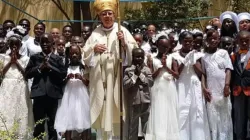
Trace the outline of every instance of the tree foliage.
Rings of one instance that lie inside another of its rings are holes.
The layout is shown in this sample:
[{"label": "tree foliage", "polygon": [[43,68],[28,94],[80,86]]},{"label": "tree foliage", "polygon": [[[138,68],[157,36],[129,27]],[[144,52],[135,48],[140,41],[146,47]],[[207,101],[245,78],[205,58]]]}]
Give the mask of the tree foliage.
[{"label": "tree foliage", "polygon": [[174,22],[179,22],[182,27],[189,26],[195,27],[200,26],[199,21],[197,25],[197,21],[195,22],[184,20],[176,20],[179,19],[185,19],[197,17],[206,16],[208,12],[208,9],[210,4],[208,0],[161,0],[163,1],[155,2],[148,2],[141,4],[143,5],[141,9],[139,10],[125,9],[125,19],[128,20],[139,20],[150,21],[151,23],[155,23],[157,19],[158,21],[163,20],[168,20],[168,22],[166,22],[169,26],[173,25]]},{"label": "tree foliage", "polygon": [[250,0],[233,0],[232,5],[232,11],[236,12],[237,13],[246,12],[250,12]]}]

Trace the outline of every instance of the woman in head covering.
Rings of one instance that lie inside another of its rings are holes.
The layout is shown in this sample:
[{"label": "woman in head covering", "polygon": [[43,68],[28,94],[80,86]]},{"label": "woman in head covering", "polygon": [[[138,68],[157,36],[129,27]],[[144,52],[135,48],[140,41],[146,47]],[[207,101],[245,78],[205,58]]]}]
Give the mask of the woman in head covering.
[{"label": "woman in head covering", "polygon": [[112,135],[118,135],[120,126],[119,97],[122,94],[118,91],[121,85],[119,85],[119,76],[120,71],[119,66],[119,41],[121,42],[123,66],[127,66],[131,64],[131,60],[132,58],[131,53],[133,48],[138,46],[133,37],[127,29],[121,26],[121,31],[118,31],[118,25],[115,21],[116,16],[117,2],[114,0],[96,0],[94,3],[94,8],[100,21],[101,21],[101,25],[96,28],[86,42],[85,46],[83,48],[83,58],[86,65],[90,67],[89,80],[89,84],[91,116],[91,123],[93,128],[97,129],[97,137],[101,137],[101,139],[105,136],[112,140]]},{"label": "woman in head covering", "polygon": [[237,25],[236,25],[238,22],[237,14],[233,12],[229,11],[227,11],[223,13],[220,16],[220,21],[222,24],[221,30],[221,34],[219,35],[224,36],[228,36],[234,38],[236,37],[238,31],[237,29]]},{"label": "woman in head covering", "polygon": [[239,31],[245,30],[248,31],[250,30],[250,23],[249,25],[250,21],[250,14],[246,12],[245,12],[238,14],[238,25]]}]

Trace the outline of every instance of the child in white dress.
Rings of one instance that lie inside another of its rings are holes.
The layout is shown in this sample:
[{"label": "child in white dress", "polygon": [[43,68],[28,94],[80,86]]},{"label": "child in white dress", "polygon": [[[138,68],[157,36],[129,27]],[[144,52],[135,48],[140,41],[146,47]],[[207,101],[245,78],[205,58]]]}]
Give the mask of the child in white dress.
[{"label": "child in white dress", "polygon": [[157,41],[158,55],[152,59],[148,59],[148,64],[153,74],[154,82],[155,83],[151,89],[152,94],[151,95],[151,105],[149,119],[148,123],[146,136],[146,140],[180,140],[179,128],[178,121],[178,96],[175,82],[175,78],[178,78],[178,69],[177,62],[169,55],[170,47],[170,42],[166,36],[160,36]]},{"label": "child in white dress", "polygon": [[229,55],[227,51],[222,49],[218,49],[219,41],[220,43],[219,37],[219,33],[215,30],[211,30],[207,34],[207,40],[208,46],[206,50],[205,55],[202,59],[202,66],[206,75],[202,77],[202,85],[204,94],[207,101],[208,121],[209,123],[212,140],[233,140],[233,127],[232,123],[231,114],[232,107],[230,99],[230,89],[231,71],[233,68]]},{"label": "child in white dress", "polygon": [[[7,129],[17,136],[17,140],[26,140],[30,138],[29,133],[33,126],[32,105],[31,100],[29,95],[27,81],[25,80],[24,71],[29,61],[29,57],[25,55],[20,55],[19,51],[22,44],[21,42],[22,38],[19,34],[17,34],[11,31],[7,35],[7,40],[10,51],[10,53],[6,54],[0,54],[0,63],[2,63],[0,70],[2,77],[3,75],[3,80],[0,86],[0,94],[1,92],[0,101],[0,115],[4,120],[0,120],[0,129],[3,133]],[[5,135],[0,135],[0,139],[6,139],[6,137],[2,137]],[[11,134],[11,140],[13,137]]]},{"label": "child in white dress", "polygon": [[180,34],[180,42],[182,46],[179,52],[172,53],[172,57],[178,62],[179,68],[178,67],[179,73],[179,78],[177,81],[178,98],[179,112],[179,116],[180,140],[210,140],[210,134],[209,127],[207,119],[207,114],[206,110],[205,101],[203,97],[201,85],[200,78],[203,72],[201,66],[201,59],[203,54],[199,52],[198,53],[199,47],[195,46],[194,50],[190,51],[193,47],[193,35],[190,31],[185,31]]},{"label": "child in white dress", "polygon": [[[90,128],[90,105],[89,96],[87,88],[88,82],[89,81],[84,78],[84,73],[85,69],[83,64],[81,62],[81,52],[80,47],[76,46],[71,46],[69,49],[70,62],[68,65],[68,72],[67,76],[65,80],[66,84],[64,91],[64,94],[61,103],[58,108],[55,121],[55,129],[56,129],[58,133],[65,133],[66,139],[66,140],[70,140],[71,138],[71,131],[75,130],[79,133],[81,133]],[[82,137],[86,135],[84,134],[80,135],[82,136]]]}]

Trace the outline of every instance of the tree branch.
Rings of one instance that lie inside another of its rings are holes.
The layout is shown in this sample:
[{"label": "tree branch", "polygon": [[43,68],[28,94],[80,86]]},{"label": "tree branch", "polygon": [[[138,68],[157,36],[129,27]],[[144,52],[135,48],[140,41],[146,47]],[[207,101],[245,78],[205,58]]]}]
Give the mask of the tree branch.
[{"label": "tree branch", "polygon": [[[57,0],[52,0],[52,1],[57,7],[64,15],[67,19],[67,20],[71,20],[67,13],[65,11],[62,7],[60,1],[60,0],[55,1]],[[72,27],[73,24],[74,23],[69,21],[69,22]]]},{"label": "tree branch", "polygon": [[62,7],[60,0],[57,0],[58,5],[61,7]]}]

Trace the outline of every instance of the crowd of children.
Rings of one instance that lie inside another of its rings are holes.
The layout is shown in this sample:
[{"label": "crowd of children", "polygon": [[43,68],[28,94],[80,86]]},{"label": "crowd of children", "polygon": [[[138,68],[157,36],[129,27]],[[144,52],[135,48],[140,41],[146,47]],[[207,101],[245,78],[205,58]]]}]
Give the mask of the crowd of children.
[{"label": "crowd of children", "polygon": [[[250,37],[250,13],[237,14],[228,10],[220,15],[220,19],[213,19],[203,32],[199,30],[184,30],[163,28],[157,33],[154,25],[133,30],[133,36],[139,47],[132,50],[132,65],[125,68],[123,74],[123,85],[127,103],[126,113],[127,135],[126,140],[133,140],[142,139],[138,134],[146,140],[248,140],[248,126],[250,115]],[[38,22],[34,27],[34,37],[29,36],[30,26],[29,20],[21,19],[17,26],[10,20],[6,20],[0,27],[0,68],[1,72],[0,101],[0,112],[5,124],[0,126],[1,129],[12,128],[15,123],[19,125],[17,131],[18,139],[26,140],[30,138],[29,129],[34,129],[33,136],[42,140],[46,122],[47,124],[49,140],[57,140],[60,135],[70,140],[72,136],[72,131],[78,132],[82,140],[88,140],[89,130],[91,126],[91,102],[89,96],[89,67],[84,64],[82,50],[92,31],[92,27],[85,25],[82,30],[82,36],[73,36],[73,28],[68,25],[64,26],[61,35],[59,29],[53,28],[50,33],[45,33],[46,25]]]},{"label": "crowd of children", "polygon": [[[226,11],[220,15],[219,19],[213,19],[203,32],[196,29],[192,30],[183,29],[179,32],[174,29],[166,29],[162,30],[157,33],[154,25],[147,26],[149,34],[145,41],[144,34],[138,29],[134,30],[134,37],[140,47],[145,53],[145,65],[150,68],[154,82],[150,92],[151,102],[147,127],[144,134],[146,140],[236,140],[245,140],[249,139],[248,134],[249,130],[248,126],[249,122],[249,81],[248,73],[249,69],[250,21],[250,13],[243,13],[237,14],[230,11]],[[140,86],[135,83],[134,86]],[[156,52],[154,48],[157,48]]]}]

